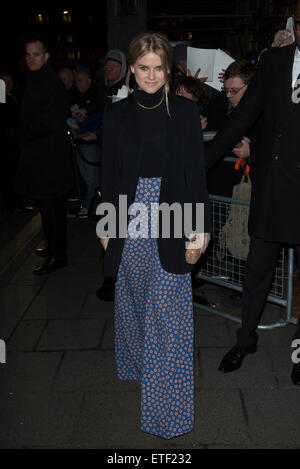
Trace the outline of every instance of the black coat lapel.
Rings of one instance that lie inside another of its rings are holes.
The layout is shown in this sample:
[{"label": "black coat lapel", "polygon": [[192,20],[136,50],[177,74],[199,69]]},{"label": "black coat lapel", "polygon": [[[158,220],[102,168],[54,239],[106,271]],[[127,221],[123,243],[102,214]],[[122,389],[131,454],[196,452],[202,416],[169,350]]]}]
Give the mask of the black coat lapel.
[{"label": "black coat lapel", "polygon": [[292,86],[292,75],[294,59],[296,47],[296,45],[294,44],[286,47],[286,53],[283,60],[279,65],[279,71],[281,67],[283,72],[282,75],[282,89],[283,105],[283,109],[293,109],[292,94],[293,91]]},{"label": "black coat lapel", "polygon": [[169,103],[169,111],[171,117],[167,116],[167,130],[168,154],[167,158],[168,162],[167,164],[171,164],[175,154],[176,155],[180,147],[179,136],[183,134],[181,134],[180,129],[183,125],[182,120],[182,116],[180,116],[178,112],[176,114],[176,107],[172,93],[169,93],[168,99]]}]

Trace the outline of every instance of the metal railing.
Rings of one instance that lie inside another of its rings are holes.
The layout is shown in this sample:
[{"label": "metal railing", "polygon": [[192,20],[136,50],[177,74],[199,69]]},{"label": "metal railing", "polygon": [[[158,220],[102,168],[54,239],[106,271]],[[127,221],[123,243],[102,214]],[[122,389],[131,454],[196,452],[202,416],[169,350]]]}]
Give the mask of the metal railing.
[{"label": "metal railing", "polygon": [[[245,222],[245,211],[249,212],[250,203],[244,200],[240,200],[219,196],[211,195],[210,199],[212,214],[213,229],[211,245],[206,256],[206,261],[196,276],[207,282],[241,292],[243,288],[243,283],[246,266],[247,249],[245,235],[243,230],[243,244],[239,238],[241,230],[237,229],[241,221]],[[257,327],[261,329],[272,329],[278,327],[282,327],[290,323],[296,324],[297,320],[292,316],[293,285],[294,249],[282,247],[278,258],[274,276],[267,300],[282,307],[279,318],[276,322],[266,325],[261,324]],[[222,230],[228,219],[229,211],[234,205],[235,207],[231,214],[233,234],[237,239],[231,239],[231,245],[235,248],[233,256],[225,242],[222,242]],[[202,305],[195,302],[194,305],[204,310],[231,320],[236,322],[241,323],[241,319],[235,316],[209,306]],[[286,253],[287,251],[287,261],[285,261]]]}]

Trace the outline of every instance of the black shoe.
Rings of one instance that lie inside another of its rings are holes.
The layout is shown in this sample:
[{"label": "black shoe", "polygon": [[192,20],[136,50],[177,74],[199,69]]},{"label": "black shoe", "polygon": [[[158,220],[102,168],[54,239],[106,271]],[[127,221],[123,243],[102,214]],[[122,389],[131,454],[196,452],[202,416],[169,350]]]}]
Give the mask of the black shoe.
[{"label": "black shoe", "polygon": [[40,257],[45,258],[47,258],[49,256],[49,252],[47,248],[38,248],[35,250],[35,254]]},{"label": "black shoe", "polygon": [[244,359],[246,355],[255,353],[257,351],[257,347],[256,344],[246,349],[241,348],[239,345],[235,345],[223,358],[218,369],[221,371],[225,372],[225,373],[234,371],[240,368]]},{"label": "black shoe", "polygon": [[300,385],[300,363],[293,365],[291,377],[293,384],[298,385]]},{"label": "black shoe", "polygon": [[115,287],[115,279],[110,277],[105,277],[102,285],[96,292],[96,296],[103,301],[114,301]]},{"label": "black shoe", "polygon": [[63,268],[68,265],[67,264],[67,258],[63,259],[48,258],[45,263],[41,266],[35,269],[33,272],[36,275],[40,275],[49,274],[57,270],[58,269]]}]

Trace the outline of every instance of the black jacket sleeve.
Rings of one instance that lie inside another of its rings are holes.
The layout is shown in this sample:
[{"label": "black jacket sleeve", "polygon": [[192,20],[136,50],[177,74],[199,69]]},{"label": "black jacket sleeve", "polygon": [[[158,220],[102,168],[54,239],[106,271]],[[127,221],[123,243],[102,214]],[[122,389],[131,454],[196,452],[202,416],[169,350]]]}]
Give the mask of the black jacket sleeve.
[{"label": "black jacket sleeve", "polygon": [[[187,184],[190,189],[192,201],[204,204],[204,232],[211,232],[211,219],[210,206],[207,189],[206,178],[203,137],[201,122],[197,106],[193,104],[189,121],[190,133],[192,148],[187,159],[187,163],[185,166]],[[195,226],[194,220],[196,215],[194,205],[193,214],[193,225]]]},{"label": "black jacket sleeve", "polygon": [[118,157],[115,132],[116,124],[112,107],[112,104],[107,104],[105,108],[103,122],[102,147],[102,159],[101,182],[101,202],[105,202],[114,203],[116,190],[115,186],[117,171],[117,163]]}]

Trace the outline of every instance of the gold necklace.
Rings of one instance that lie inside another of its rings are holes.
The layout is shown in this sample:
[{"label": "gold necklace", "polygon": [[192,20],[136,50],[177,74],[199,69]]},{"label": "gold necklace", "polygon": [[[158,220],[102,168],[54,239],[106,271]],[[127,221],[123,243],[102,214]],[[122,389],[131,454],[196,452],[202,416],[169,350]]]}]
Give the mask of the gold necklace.
[{"label": "gold necklace", "polygon": [[144,105],[137,101],[137,103],[141,108],[149,110],[152,110],[160,106],[162,103],[165,97],[164,92],[163,95],[160,101],[155,105],[151,107],[144,106]]}]

